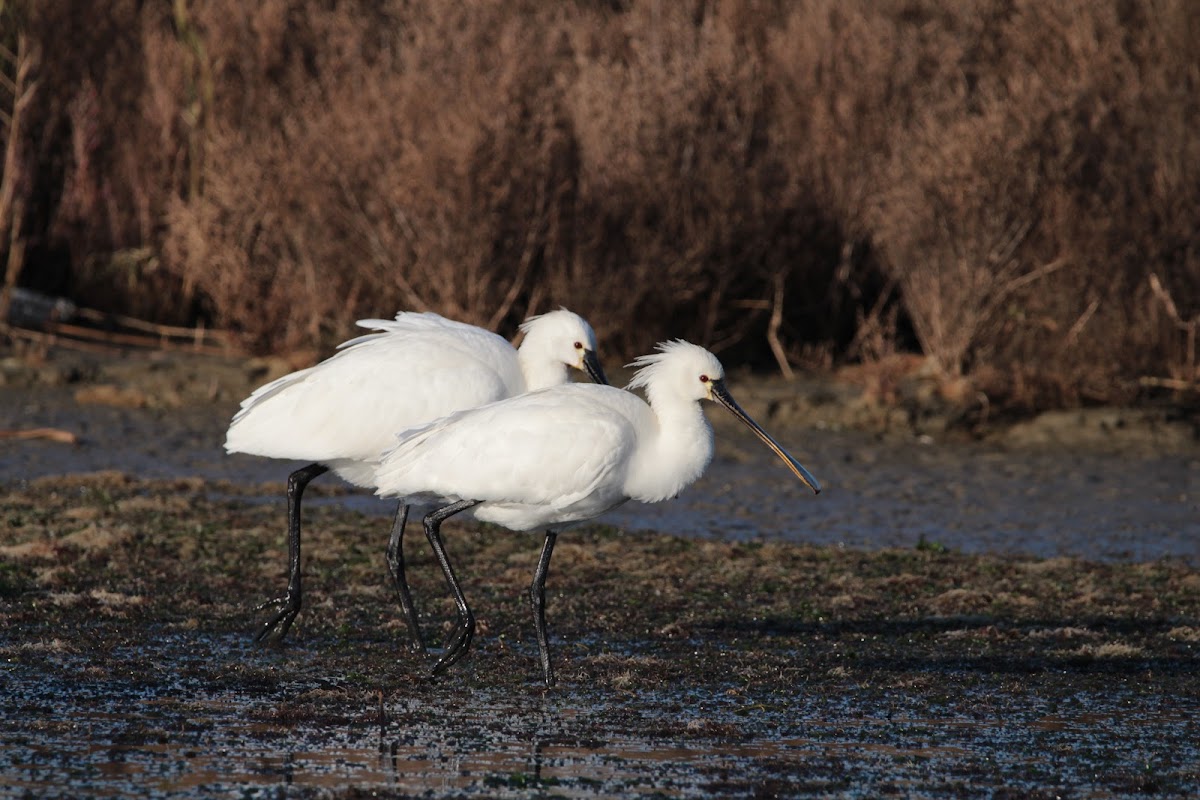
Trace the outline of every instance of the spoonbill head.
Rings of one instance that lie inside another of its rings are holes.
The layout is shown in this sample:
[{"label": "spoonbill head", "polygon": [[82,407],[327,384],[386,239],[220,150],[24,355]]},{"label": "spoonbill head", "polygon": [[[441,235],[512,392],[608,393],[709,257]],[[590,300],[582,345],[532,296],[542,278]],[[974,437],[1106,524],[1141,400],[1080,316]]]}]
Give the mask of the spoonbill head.
[{"label": "spoonbill head", "polygon": [[713,431],[700,406],[703,401],[715,401],[744,423],[814,492],[820,492],[819,482],[736,403],[726,386],[724,369],[714,355],[698,346],[679,340],[660,344],[656,353],[637,359],[631,366],[639,368],[629,387],[645,389],[649,404],[630,392],[611,387],[575,383],[552,387],[465,411],[401,433],[399,444],[383,456],[374,479],[379,496],[429,495],[443,498],[450,504],[426,517],[424,528],[458,604],[460,620],[434,673],[454,663],[467,652],[475,624],[441,542],[440,525],[448,516],[469,510],[475,518],[519,531],[546,529],[546,541],[530,593],[546,684],[553,684],[544,620],[544,581],[556,535],[562,528],[596,517],[632,498],[650,504],[674,497],[701,475],[713,457]]},{"label": "spoonbill head", "polygon": [[722,406],[753,431],[756,436],[785,463],[795,476],[816,493],[821,491],[818,481],[772,437],[735,401],[726,384],[724,368],[713,354],[703,348],[681,340],[659,343],[657,353],[638,358],[631,366],[640,368],[626,388],[643,388],[653,408],[657,395],[660,407],[671,407],[679,397],[712,401]]},{"label": "spoonbill head", "polygon": [[525,391],[532,391],[569,382],[569,367],[586,372],[593,382],[600,384],[608,383],[597,356],[598,349],[595,334],[589,323],[578,315],[565,309],[560,309],[527,319],[520,327],[524,336],[517,353],[525,383]]},{"label": "spoonbill head", "polygon": [[[296,371],[262,386],[243,401],[227,432],[226,451],[312,462],[290,474],[288,484],[289,585],[285,595],[263,604],[279,609],[261,628],[257,640],[284,638],[301,607],[300,517],[303,492],[309,481],[330,470],[352,484],[372,487],[381,453],[395,442],[394,431],[425,423],[451,413],[568,381],[570,368],[584,369],[595,380],[606,381],[596,355],[596,337],[590,325],[579,315],[562,309],[528,319],[522,326],[524,337],[518,350],[498,334],[432,313],[400,312],[393,320],[365,319],[356,324],[371,331],[342,344],[333,356],[310,368]],[[399,503],[388,548],[388,562],[416,649],[423,648],[404,574],[402,537],[409,506]]]}]

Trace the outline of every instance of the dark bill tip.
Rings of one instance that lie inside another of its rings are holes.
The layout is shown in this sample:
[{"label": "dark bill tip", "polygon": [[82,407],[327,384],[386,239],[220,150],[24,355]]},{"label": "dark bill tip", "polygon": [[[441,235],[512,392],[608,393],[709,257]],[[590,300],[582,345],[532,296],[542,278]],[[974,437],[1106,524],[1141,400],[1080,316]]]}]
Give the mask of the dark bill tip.
[{"label": "dark bill tip", "polygon": [[583,360],[584,368],[590,378],[594,383],[602,385],[609,385],[609,382],[597,357],[595,352],[590,350],[585,350]]}]

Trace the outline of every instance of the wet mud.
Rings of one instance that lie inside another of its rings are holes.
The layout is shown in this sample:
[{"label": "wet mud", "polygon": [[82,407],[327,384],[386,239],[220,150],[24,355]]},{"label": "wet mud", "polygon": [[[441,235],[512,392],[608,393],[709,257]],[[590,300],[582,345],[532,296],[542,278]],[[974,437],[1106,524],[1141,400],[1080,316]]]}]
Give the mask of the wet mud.
[{"label": "wet mud", "polygon": [[312,484],[305,522],[305,607],[287,639],[263,648],[251,641],[268,612],[254,610],[286,585],[282,490],[289,464],[221,455],[220,435],[242,389],[236,371],[228,384],[209,375],[99,404],[77,390],[108,381],[103,375],[0,389],[0,427],[45,426],[73,429],[81,442],[0,441],[0,796],[239,796],[246,797],[474,796],[1183,797],[1200,795],[1200,455],[1182,439],[1167,447],[1153,430],[1115,447],[982,441],[792,422],[764,395],[739,397],[828,487],[813,499],[734,428],[718,421],[718,458],[704,479],[673,504],[624,510],[560,537],[546,588],[558,687],[542,687],[526,593],[541,541],[488,526],[446,523],[446,543],[480,624],[470,656],[435,682],[428,673],[455,614],[453,600],[416,524],[406,539],[410,578],[431,653],[411,653],[383,561],[390,505],[327,481]]}]

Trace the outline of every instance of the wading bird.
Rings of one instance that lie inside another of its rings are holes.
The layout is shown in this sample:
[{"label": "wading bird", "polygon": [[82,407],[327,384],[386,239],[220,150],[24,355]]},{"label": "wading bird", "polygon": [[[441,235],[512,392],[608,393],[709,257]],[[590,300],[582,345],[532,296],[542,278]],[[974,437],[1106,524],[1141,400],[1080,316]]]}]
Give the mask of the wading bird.
[{"label": "wading bird", "polygon": [[[518,350],[494,332],[429,313],[400,312],[394,320],[367,319],[356,324],[375,331],[343,343],[335,355],[313,367],[286,375],[257,389],[241,405],[227,432],[226,451],[312,462],[288,475],[288,512],[289,579],[285,595],[262,603],[256,610],[275,606],[277,612],[261,626],[255,641],[284,638],[302,606],[300,558],[301,499],[308,482],[330,470],[353,485],[373,488],[376,468],[383,452],[395,443],[395,432],[462,410],[526,392],[569,382],[569,367],[584,370],[597,382],[608,383],[597,359],[595,334],[589,324],[575,313],[562,309],[528,319],[521,327],[524,337]],[[402,537],[410,505],[402,498],[395,516],[386,558],[415,649],[425,649],[404,571]]]},{"label": "wading bird", "polygon": [[545,623],[545,581],[558,530],[595,517],[631,499],[651,504],[675,497],[701,475],[713,457],[713,431],[699,404],[706,399],[721,404],[749,427],[814,492],[821,491],[816,479],[742,410],[727,390],[721,363],[707,350],[681,340],[659,344],[657,352],[634,361],[638,370],[627,388],[644,388],[649,404],[631,392],[611,387],[575,383],[554,387],[456,413],[438,421],[402,432],[399,444],[383,456],[374,479],[378,494],[385,497],[424,494],[445,498],[449,504],[425,516],[424,529],[457,602],[459,621],[433,671],[435,675],[460,659],[469,649],[476,623],[444,549],[439,527],[449,517],[469,510],[477,520],[495,523],[515,531],[546,530],[546,537],[530,590],[540,660],[547,687],[554,684]]}]

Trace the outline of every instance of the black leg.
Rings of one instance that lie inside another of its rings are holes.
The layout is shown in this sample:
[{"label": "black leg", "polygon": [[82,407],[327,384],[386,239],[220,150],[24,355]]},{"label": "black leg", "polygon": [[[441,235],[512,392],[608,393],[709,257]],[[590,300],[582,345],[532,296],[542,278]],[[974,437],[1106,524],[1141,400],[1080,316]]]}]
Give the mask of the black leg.
[{"label": "black leg", "polygon": [[556,532],[547,531],[544,544],[530,590],[530,598],[534,614],[534,621],[539,649],[539,655],[547,688],[553,687],[556,682],[550,658],[549,647],[545,618],[545,584],[549,564],[556,539]]},{"label": "black leg", "polygon": [[411,649],[417,652],[425,652],[425,647],[420,631],[417,615],[405,574],[405,567],[403,551],[403,533],[410,507],[402,501],[397,508],[386,554],[388,569],[398,596],[410,634]]},{"label": "black leg", "polygon": [[443,655],[435,665],[432,672],[435,675],[457,662],[466,654],[475,631],[475,620],[451,566],[441,539],[440,526],[444,521],[455,514],[477,505],[481,501],[463,500],[432,512],[424,518],[424,525],[426,534],[455,598],[459,614],[459,624],[448,639]]},{"label": "black leg", "polygon": [[301,608],[302,597],[300,556],[301,552],[300,532],[301,502],[304,489],[310,481],[328,471],[328,467],[313,462],[289,475],[287,492],[288,510],[289,580],[285,595],[265,602],[254,610],[259,611],[272,606],[278,606],[278,611],[264,623],[254,640],[261,643],[266,640],[279,641],[285,637]]}]

